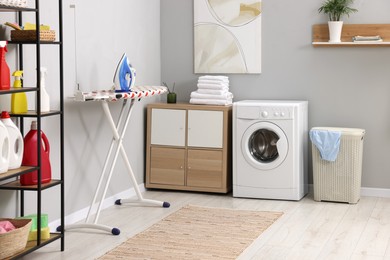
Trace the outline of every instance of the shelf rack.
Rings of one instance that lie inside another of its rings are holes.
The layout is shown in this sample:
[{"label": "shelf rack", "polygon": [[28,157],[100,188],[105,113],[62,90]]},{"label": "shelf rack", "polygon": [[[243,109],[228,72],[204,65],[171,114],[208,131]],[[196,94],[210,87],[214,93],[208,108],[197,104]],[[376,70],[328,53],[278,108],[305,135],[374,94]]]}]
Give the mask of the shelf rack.
[{"label": "shelf rack", "polygon": [[[341,42],[339,43],[329,43],[329,32],[327,24],[315,24],[312,28],[312,45],[315,47],[390,47],[390,24],[344,24],[342,29]],[[383,41],[381,42],[353,42],[352,37],[357,35],[364,36],[371,36],[380,35]]]},{"label": "shelf rack", "polygon": [[[18,45],[19,51],[19,69],[23,71],[23,45],[36,45],[36,69],[41,67],[41,45],[57,45],[59,48],[59,85],[60,109],[47,112],[40,112],[41,104],[40,99],[37,99],[37,111],[29,111],[26,113],[16,114],[10,113],[10,116],[19,118],[20,131],[23,133],[24,126],[24,118],[36,118],[37,122],[38,138],[37,155],[40,159],[41,149],[41,118],[51,116],[59,116],[60,120],[60,170],[60,179],[52,179],[49,183],[41,184],[41,177],[40,160],[37,160],[39,164],[35,167],[25,166],[0,174],[0,190],[14,190],[20,192],[20,214],[24,216],[24,191],[32,191],[36,192],[37,200],[37,222],[38,230],[41,230],[41,211],[42,191],[56,186],[60,186],[60,211],[61,225],[64,226],[64,145],[64,108],[63,83],[64,79],[63,72],[63,29],[62,0],[58,0],[58,35],[59,41],[49,42],[41,41],[39,35],[40,35],[39,26],[37,26],[36,35],[37,40],[32,42],[28,41],[8,41],[8,44],[13,44]],[[37,231],[37,240],[28,242],[25,250],[10,257],[10,259],[17,259],[59,239],[61,240],[61,251],[64,251],[64,231],[51,233],[49,239],[41,239],[41,234]],[[31,12],[35,13],[35,24],[40,24],[40,17],[39,0],[35,0],[35,8],[24,8],[4,6],[0,5],[0,12],[16,12],[18,15],[18,22],[22,26],[24,12]],[[40,96],[40,71],[37,69],[37,74],[36,87],[25,87],[16,89],[12,88],[9,90],[1,90],[0,95],[21,92],[35,92],[38,97]],[[38,171],[38,184],[31,186],[21,186],[17,178],[22,175],[33,171]]]}]

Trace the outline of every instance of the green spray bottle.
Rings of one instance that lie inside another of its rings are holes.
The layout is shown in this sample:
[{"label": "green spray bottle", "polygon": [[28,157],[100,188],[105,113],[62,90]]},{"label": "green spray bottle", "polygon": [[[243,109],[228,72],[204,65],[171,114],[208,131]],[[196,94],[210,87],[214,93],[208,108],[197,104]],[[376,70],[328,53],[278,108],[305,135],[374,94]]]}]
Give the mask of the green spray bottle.
[{"label": "green spray bottle", "polygon": [[[28,109],[27,98],[26,93],[22,92],[18,92],[20,93],[13,93],[11,96],[11,112],[15,114],[20,113],[26,113]],[[14,76],[15,80],[13,84],[13,87],[17,89],[22,87],[22,83],[21,78],[23,74],[23,71],[19,70],[14,72],[13,72],[12,76]]]}]

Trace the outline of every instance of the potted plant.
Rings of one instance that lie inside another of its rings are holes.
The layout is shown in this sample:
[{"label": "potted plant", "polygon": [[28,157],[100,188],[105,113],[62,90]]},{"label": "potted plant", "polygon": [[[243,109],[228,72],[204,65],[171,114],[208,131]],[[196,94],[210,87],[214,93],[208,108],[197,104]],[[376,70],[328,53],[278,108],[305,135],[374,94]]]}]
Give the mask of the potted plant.
[{"label": "potted plant", "polygon": [[175,83],[173,83],[173,86],[171,91],[170,89],[166,83],[164,81],[163,84],[166,88],[167,86],[168,91],[167,98],[167,103],[176,103],[176,96],[177,96],[175,92],[174,91],[175,87]]},{"label": "potted plant", "polygon": [[343,23],[343,21],[340,21],[341,17],[345,15],[349,16],[350,14],[358,11],[357,9],[349,7],[353,2],[353,0],[326,0],[323,4],[318,10],[319,13],[324,13],[328,15],[329,19],[328,23],[329,31],[329,42],[340,42]]}]

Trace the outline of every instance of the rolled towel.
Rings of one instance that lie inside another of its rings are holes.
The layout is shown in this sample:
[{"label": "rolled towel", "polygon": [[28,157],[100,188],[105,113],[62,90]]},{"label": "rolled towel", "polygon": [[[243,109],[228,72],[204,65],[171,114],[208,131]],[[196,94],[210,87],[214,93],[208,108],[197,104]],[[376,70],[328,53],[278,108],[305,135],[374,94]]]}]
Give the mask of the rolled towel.
[{"label": "rolled towel", "polygon": [[200,99],[223,99],[228,100],[226,99],[231,99],[233,98],[233,94],[229,92],[225,92],[222,94],[214,95],[216,94],[205,94],[199,93],[196,91],[195,91],[191,93],[191,98]]},{"label": "rolled towel", "polygon": [[198,88],[197,93],[204,94],[220,95],[222,95],[228,93],[228,89],[224,90],[220,90],[208,89],[199,89]]},{"label": "rolled towel", "polygon": [[203,99],[191,98],[190,101],[191,104],[211,105],[231,105],[232,103],[232,99],[225,99],[227,100],[221,99]]},{"label": "rolled towel", "polygon": [[206,89],[223,90],[227,90],[230,88],[227,85],[223,84],[204,84],[198,83],[197,85],[198,89]]}]

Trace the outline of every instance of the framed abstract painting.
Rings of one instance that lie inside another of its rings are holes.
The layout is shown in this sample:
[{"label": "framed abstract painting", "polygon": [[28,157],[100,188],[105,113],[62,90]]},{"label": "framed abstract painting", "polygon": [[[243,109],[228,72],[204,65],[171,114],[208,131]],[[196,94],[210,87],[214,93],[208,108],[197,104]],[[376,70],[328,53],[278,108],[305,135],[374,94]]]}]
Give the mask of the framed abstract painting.
[{"label": "framed abstract painting", "polygon": [[261,73],[261,22],[262,6],[260,0],[194,0],[194,73],[239,73],[244,74]]}]

